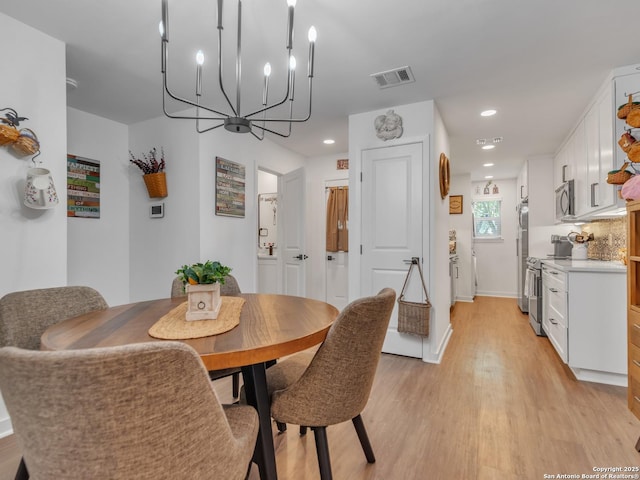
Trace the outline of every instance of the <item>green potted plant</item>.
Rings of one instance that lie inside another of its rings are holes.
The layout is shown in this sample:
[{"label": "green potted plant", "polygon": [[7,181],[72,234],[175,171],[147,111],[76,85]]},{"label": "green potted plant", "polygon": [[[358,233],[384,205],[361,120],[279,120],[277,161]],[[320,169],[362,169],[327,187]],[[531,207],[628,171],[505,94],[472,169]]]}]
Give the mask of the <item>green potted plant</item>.
[{"label": "green potted plant", "polygon": [[190,265],[184,265],[175,272],[184,284],[188,299],[188,306],[186,314],[186,320],[205,320],[216,319],[220,309],[221,304],[220,293],[220,285],[224,284],[226,276],[231,272],[231,268],[223,265],[217,261],[211,261],[209,260],[204,263],[197,263]]},{"label": "green potted plant", "polygon": [[157,159],[157,151],[155,147],[147,154],[143,154],[141,158],[136,158],[130,150],[130,162],[137,166],[143,173],[143,179],[147,188],[148,192],[150,198],[165,198],[168,194],[167,189],[165,169],[166,164],[163,150],[161,147],[160,160]]}]

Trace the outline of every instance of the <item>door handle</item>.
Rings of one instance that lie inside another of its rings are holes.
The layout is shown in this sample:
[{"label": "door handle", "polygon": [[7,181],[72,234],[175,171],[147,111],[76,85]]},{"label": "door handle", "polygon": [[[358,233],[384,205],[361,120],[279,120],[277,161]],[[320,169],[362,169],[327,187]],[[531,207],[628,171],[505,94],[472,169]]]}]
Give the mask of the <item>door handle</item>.
[{"label": "door handle", "polygon": [[308,256],[303,254],[300,254],[292,258],[300,260],[304,260],[308,258]]},{"label": "door handle", "polygon": [[403,262],[406,264],[418,264],[420,259],[418,258],[420,257],[413,257],[410,259],[403,259]]},{"label": "door handle", "polygon": [[332,255],[328,255],[327,258],[328,261],[330,261],[334,260],[334,257]]}]

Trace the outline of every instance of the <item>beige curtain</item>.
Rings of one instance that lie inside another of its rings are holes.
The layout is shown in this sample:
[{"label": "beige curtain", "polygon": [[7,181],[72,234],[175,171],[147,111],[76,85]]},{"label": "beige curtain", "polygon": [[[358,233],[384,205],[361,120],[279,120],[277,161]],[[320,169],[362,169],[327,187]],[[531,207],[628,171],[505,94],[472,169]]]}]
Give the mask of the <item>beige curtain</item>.
[{"label": "beige curtain", "polygon": [[348,187],[330,187],[327,205],[326,242],[326,250],[332,252],[343,251],[348,252]]}]

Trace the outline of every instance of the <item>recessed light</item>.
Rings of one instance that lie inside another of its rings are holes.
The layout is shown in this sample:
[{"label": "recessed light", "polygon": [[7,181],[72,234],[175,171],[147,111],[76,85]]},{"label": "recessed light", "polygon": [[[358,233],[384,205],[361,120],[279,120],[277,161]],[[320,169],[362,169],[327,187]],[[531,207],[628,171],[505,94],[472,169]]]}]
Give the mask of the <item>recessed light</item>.
[{"label": "recessed light", "polygon": [[489,110],[482,111],[480,114],[481,116],[486,117],[492,116],[496,114],[498,112],[494,109],[487,109]]},{"label": "recessed light", "polygon": [[494,163],[486,163],[482,165],[485,167],[490,167],[494,166]]},{"label": "recessed light", "polygon": [[485,145],[481,147],[481,148],[485,150],[489,150],[495,148],[495,145]]},{"label": "recessed light", "polygon": [[492,179],[493,177],[492,175],[488,175],[483,177],[486,179]]},{"label": "recessed light", "polygon": [[325,144],[330,145],[335,143],[335,140],[331,139],[326,139],[322,142]]}]

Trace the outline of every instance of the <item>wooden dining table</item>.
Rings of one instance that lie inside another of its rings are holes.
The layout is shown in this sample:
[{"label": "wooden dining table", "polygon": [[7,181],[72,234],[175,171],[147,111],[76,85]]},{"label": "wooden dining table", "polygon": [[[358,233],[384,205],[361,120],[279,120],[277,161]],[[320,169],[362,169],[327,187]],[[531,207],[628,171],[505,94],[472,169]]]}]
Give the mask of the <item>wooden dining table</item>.
[{"label": "wooden dining table", "polygon": [[[242,308],[239,325],[227,332],[202,338],[180,340],[196,349],[205,366],[210,371],[241,366],[247,402],[257,409],[260,425],[254,456],[262,480],[276,480],[277,474],[270,411],[270,404],[266,381],[266,365],[280,358],[309,348],[322,342],[339,312],[336,308],[322,301],[292,296],[269,294],[240,294],[246,301]],[[187,299],[183,297],[138,302],[96,311],[66,320],[48,328],[41,337],[41,350],[63,350],[115,346],[145,342],[162,341],[148,335],[148,329],[163,316]]]}]

